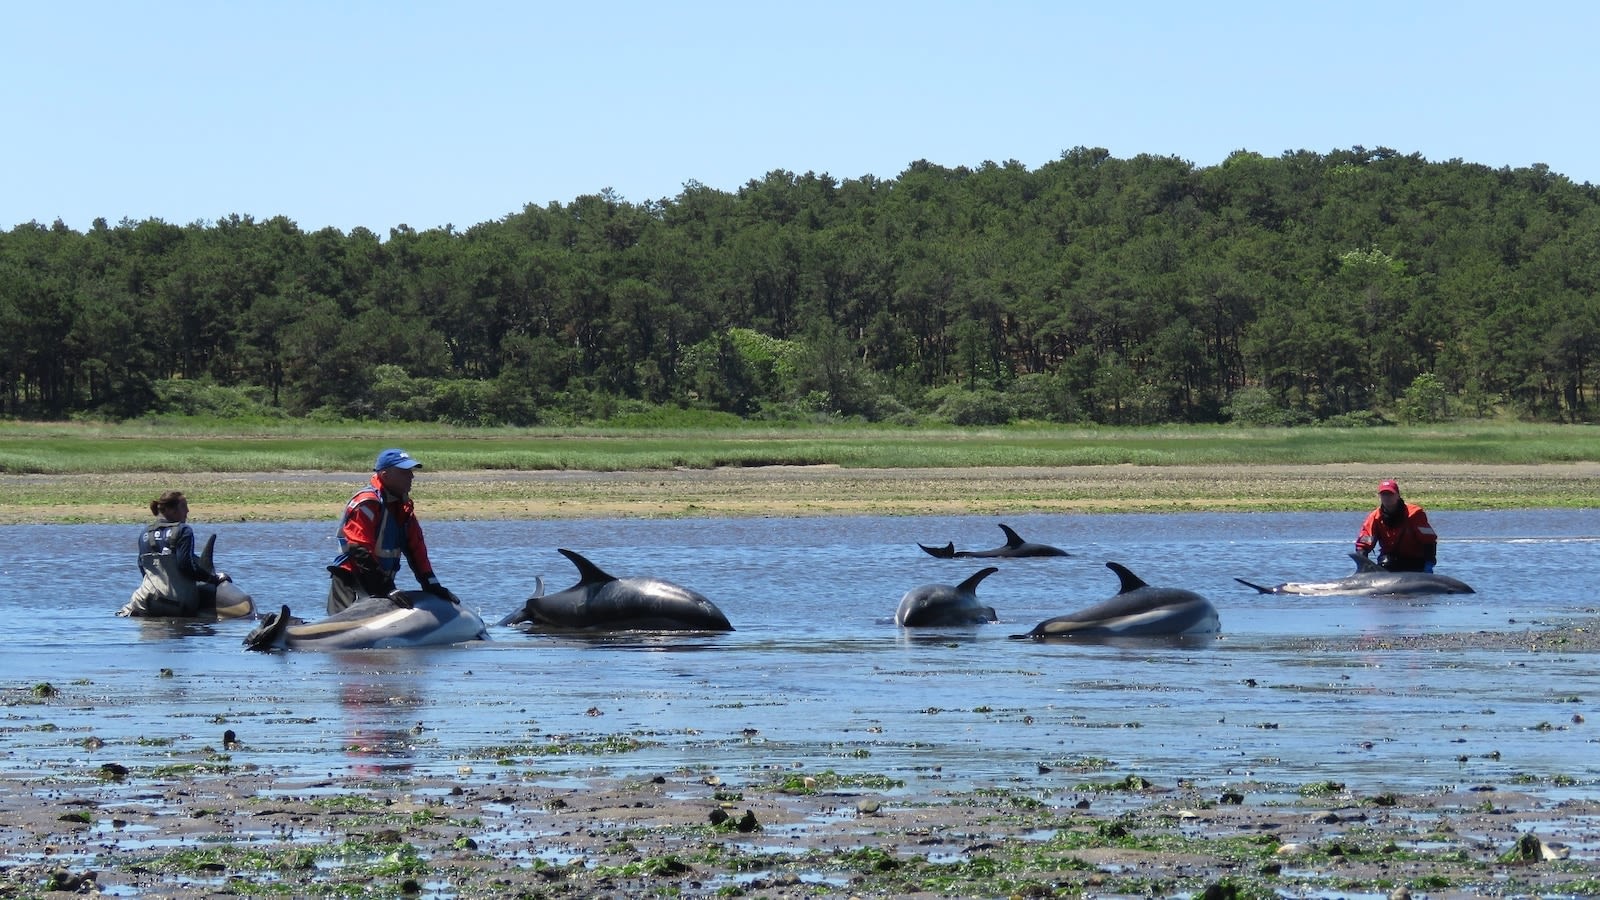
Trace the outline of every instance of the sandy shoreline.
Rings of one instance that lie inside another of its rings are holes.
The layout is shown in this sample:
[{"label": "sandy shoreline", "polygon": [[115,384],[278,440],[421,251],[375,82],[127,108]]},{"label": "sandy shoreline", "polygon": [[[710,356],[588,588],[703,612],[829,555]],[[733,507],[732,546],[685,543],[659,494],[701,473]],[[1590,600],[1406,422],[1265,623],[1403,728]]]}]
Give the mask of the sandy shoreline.
[{"label": "sandy shoreline", "polygon": [[[1600,463],[1551,465],[1483,465],[1159,466],[945,469],[849,469],[832,466],[734,468],[631,472],[534,471],[426,471],[413,489],[422,515],[430,519],[456,519],[871,515],[905,515],[1292,510],[1355,510],[1371,508],[1378,479],[1398,477],[1408,497],[1431,509],[1600,507]],[[0,524],[79,522],[133,523],[145,521],[149,499],[173,487],[188,493],[197,519],[268,521],[314,520],[332,518],[364,473],[283,472],[247,474],[0,475]]]}]

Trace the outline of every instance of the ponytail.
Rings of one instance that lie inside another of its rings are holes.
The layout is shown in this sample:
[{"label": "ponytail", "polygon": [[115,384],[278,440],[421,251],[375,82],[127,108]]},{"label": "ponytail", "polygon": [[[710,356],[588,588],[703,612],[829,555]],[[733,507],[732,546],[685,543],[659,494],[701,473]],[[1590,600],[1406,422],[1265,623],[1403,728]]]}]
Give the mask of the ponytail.
[{"label": "ponytail", "polygon": [[171,509],[181,502],[185,501],[185,495],[180,491],[168,491],[150,502],[149,507],[152,515],[160,516],[163,511]]}]

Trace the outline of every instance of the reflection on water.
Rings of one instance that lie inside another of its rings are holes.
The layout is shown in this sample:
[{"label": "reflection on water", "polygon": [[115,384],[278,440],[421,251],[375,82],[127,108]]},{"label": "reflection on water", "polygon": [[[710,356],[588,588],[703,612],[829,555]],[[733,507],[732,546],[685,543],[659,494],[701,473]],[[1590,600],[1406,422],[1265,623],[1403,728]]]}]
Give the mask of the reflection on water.
[{"label": "reflection on water", "polygon": [[[1203,785],[1339,780],[1359,791],[1430,789],[1462,784],[1600,782],[1594,658],[1551,652],[1393,650],[1397,635],[1536,628],[1596,613],[1591,585],[1600,549],[1600,511],[1517,511],[1434,514],[1445,541],[1439,570],[1473,584],[1477,595],[1406,598],[1264,596],[1233,581],[1319,580],[1345,575],[1358,514],[1035,515],[1003,519],[1030,539],[1066,548],[1072,557],[1011,560],[934,560],[916,544],[992,545],[996,518],[969,517],[430,523],[431,552],[443,580],[492,622],[521,604],[540,575],[554,587],[577,579],[555,547],[574,548],[614,575],[657,575],[705,593],[738,629],[721,635],[553,636],[492,628],[493,641],[469,647],[339,653],[247,653],[240,645],[252,622],[181,623],[122,620],[113,615],[135,584],[129,527],[15,526],[9,538],[27,554],[0,559],[0,772],[73,772],[112,760],[137,768],[199,757],[225,728],[239,735],[233,761],[285,767],[316,777],[340,772],[442,774],[509,763],[554,777],[686,767],[716,769],[728,781],[794,766],[937,780],[955,787],[1039,777],[1040,765],[1073,784],[1092,766]],[[1119,561],[1152,585],[1194,589],[1218,606],[1223,634],[1200,641],[1012,641],[1007,636],[1113,595],[1119,585],[1104,562]],[[286,602],[299,615],[319,615],[333,531],[326,523],[200,524],[199,534],[220,533],[218,559],[265,610]],[[909,632],[891,624],[899,597],[917,584],[958,583],[988,563],[1000,566],[981,593],[1002,619],[995,625]],[[1340,650],[1306,653],[1304,638],[1329,638]],[[106,745],[85,751],[90,734]]]},{"label": "reflection on water", "polygon": [[414,746],[424,732],[421,717],[426,705],[421,675],[406,668],[410,663],[405,652],[375,650],[366,652],[345,652],[329,654],[344,675],[338,687],[345,739],[345,751],[352,772],[369,775],[410,771],[412,767]]}]

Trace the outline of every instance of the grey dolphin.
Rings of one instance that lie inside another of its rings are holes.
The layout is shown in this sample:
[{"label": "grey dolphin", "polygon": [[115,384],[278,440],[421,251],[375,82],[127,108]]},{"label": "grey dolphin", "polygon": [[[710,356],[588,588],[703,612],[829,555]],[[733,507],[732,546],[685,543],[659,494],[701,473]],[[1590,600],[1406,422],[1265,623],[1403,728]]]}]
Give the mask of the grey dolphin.
[{"label": "grey dolphin", "polygon": [[1046,639],[1050,638],[1128,636],[1138,637],[1212,634],[1220,630],[1220,620],[1215,607],[1201,595],[1185,589],[1152,587],[1117,562],[1107,562],[1106,566],[1118,575],[1121,583],[1118,595],[1082,610],[1043,621],[1027,634],[1011,635],[1011,639]]},{"label": "grey dolphin", "polygon": [[986,577],[998,571],[996,567],[986,567],[954,587],[942,584],[931,584],[919,586],[905,593],[898,606],[895,617],[896,624],[903,627],[939,627],[983,624],[996,621],[997,615],[992,607],[980,604],[975,593],[978,584]]},{"label": "grey dolphin", "polygon": [[1068,553],[1056,547],[1023,540],[1015,531],[1005,524],[998,525],[1006,537],[1006,544],[995,548],[984,550],[956,550],[952,541],[943,547],[930,547],[919,543],[918,546],[927,553],[938,558],[1010,558],[1033,557],[1066,557]]},{"label": "grey dolphin", "polygon": [[552,595],[543,595],[542,578],[535,593],[522,608],[501,619],[500,626],[525,624],[535,629],[590,631],[734,631],[733,627],[719,608],[698,592],[658,578],[637,576],[618,578],[607,573],[578,553],[565,549],[559,549],[578,569],[579,581],[571,587]]},{"label": "grey dolphin", "polygon": [[405,604],[398,604],[386,597],[369,598],[317,622],[303,622],[291,616],[289,607],[283,606],[278,613],[268,615],[243,641],[247,649],[342,650],[438,646],[488,639],[485,624],[479,615],[466,607],[421,591],[400,592]]},{"label": "grey dolphin", "polygon": [[1343,578],[1321,582],[1287,582],[1270,588],[1239,578],[1235,580],[1264,594],[1333,595],[1378,595],[1393,596],[1435,594],[1475,594],[1474,588],[1453,577],[1423,572],[1391,572],[1382,568],[1365,556],[1352,552],[1350,556],[1356,564],[1356,572]]},{"label": "grey dolphin", "polygon": [[[218,618],[240,618],[255,614],[252,597],[229,580],[216,585],[204,584],[199,586],[201,609],[214,611]],[[217,536],[212,533],[208,538],[200,555],[200,560],[204,570],[213,574],[217,572],[214,562],[214,549]]]}]

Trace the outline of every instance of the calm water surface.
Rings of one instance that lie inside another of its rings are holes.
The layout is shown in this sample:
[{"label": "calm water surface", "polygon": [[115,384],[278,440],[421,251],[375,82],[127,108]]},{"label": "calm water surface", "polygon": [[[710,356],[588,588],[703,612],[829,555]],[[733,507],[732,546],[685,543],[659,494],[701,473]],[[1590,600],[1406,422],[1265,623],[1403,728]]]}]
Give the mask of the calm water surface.
[{"label": "calm water surface", "polygon": [[[0,775],[69,773],[114,759],[132,767],[198,760],[232,728],[244,745],[232,758],[316,776],[366,770],[439,774],[492,770],[503,751],[556,777],[700,767],[726,773],[787,768],[882,774],[962,788],[1038,778],[1043,764],[1078,782],[1085,767],[1216,786],[1337,780],[1360,792],[1409,791],[1530,782],[1551,794],[1591,794],[1600,780],[1600,690],[1593,655],[1514,651],[1410,651],[1383,649],[1383,639],[1410,634],[1547,627],[1595,614],[1600,510],[1435,513],[1444,541],[1439,571],[1474,585],[1477,595],[1399,599],[1258,595],[1233,577],[1269,584],[1344,576],[1359,514],[1032,515],[1003,518],[1028,539],[1068,548],[1071,558],[1001,560],[978,594],[1001,614],[999,625],[907,632],[891,624],[900,595],[921,583],[958,583],[990,561],[931,559],[917,542],[981,550],[1003,542],[994,517],[428,522],[426,532],[440,578],[492,623],[521,603],[541,574],[552,592],[577,580],[556,547],[575,549],[615,575],[654,575],[697,589],[719,605],[738,629],[724,636],[578,640],[494,629],[491,643],[430,650],[255,654],[240,647],[252,623],[178,624],[114,618],[136,583],[135,526],[11,526],[0,570]],[[1043,644],[1006,640],[1044,619],[1100,601],[1117,590],[1106,560],[1120,561],[1150,583],[1196,589],[1219,607],[1224,635],[1201,643]],[[197,535],[218,534],[217,561],[267,610],[285,602],[303,617],[320,617],[333,541],[331,523],[213,524],[197,520]],[[557,741],[594,749],[621,735],[646,744],[628,753],[537,754]],[[1306,652],[1304,638],[1335,638],[1348,650]],[[36,703],[31,687],[50,682],[60,696]],[[91,734],[107,744],[96,752],[82,748]]]}]

